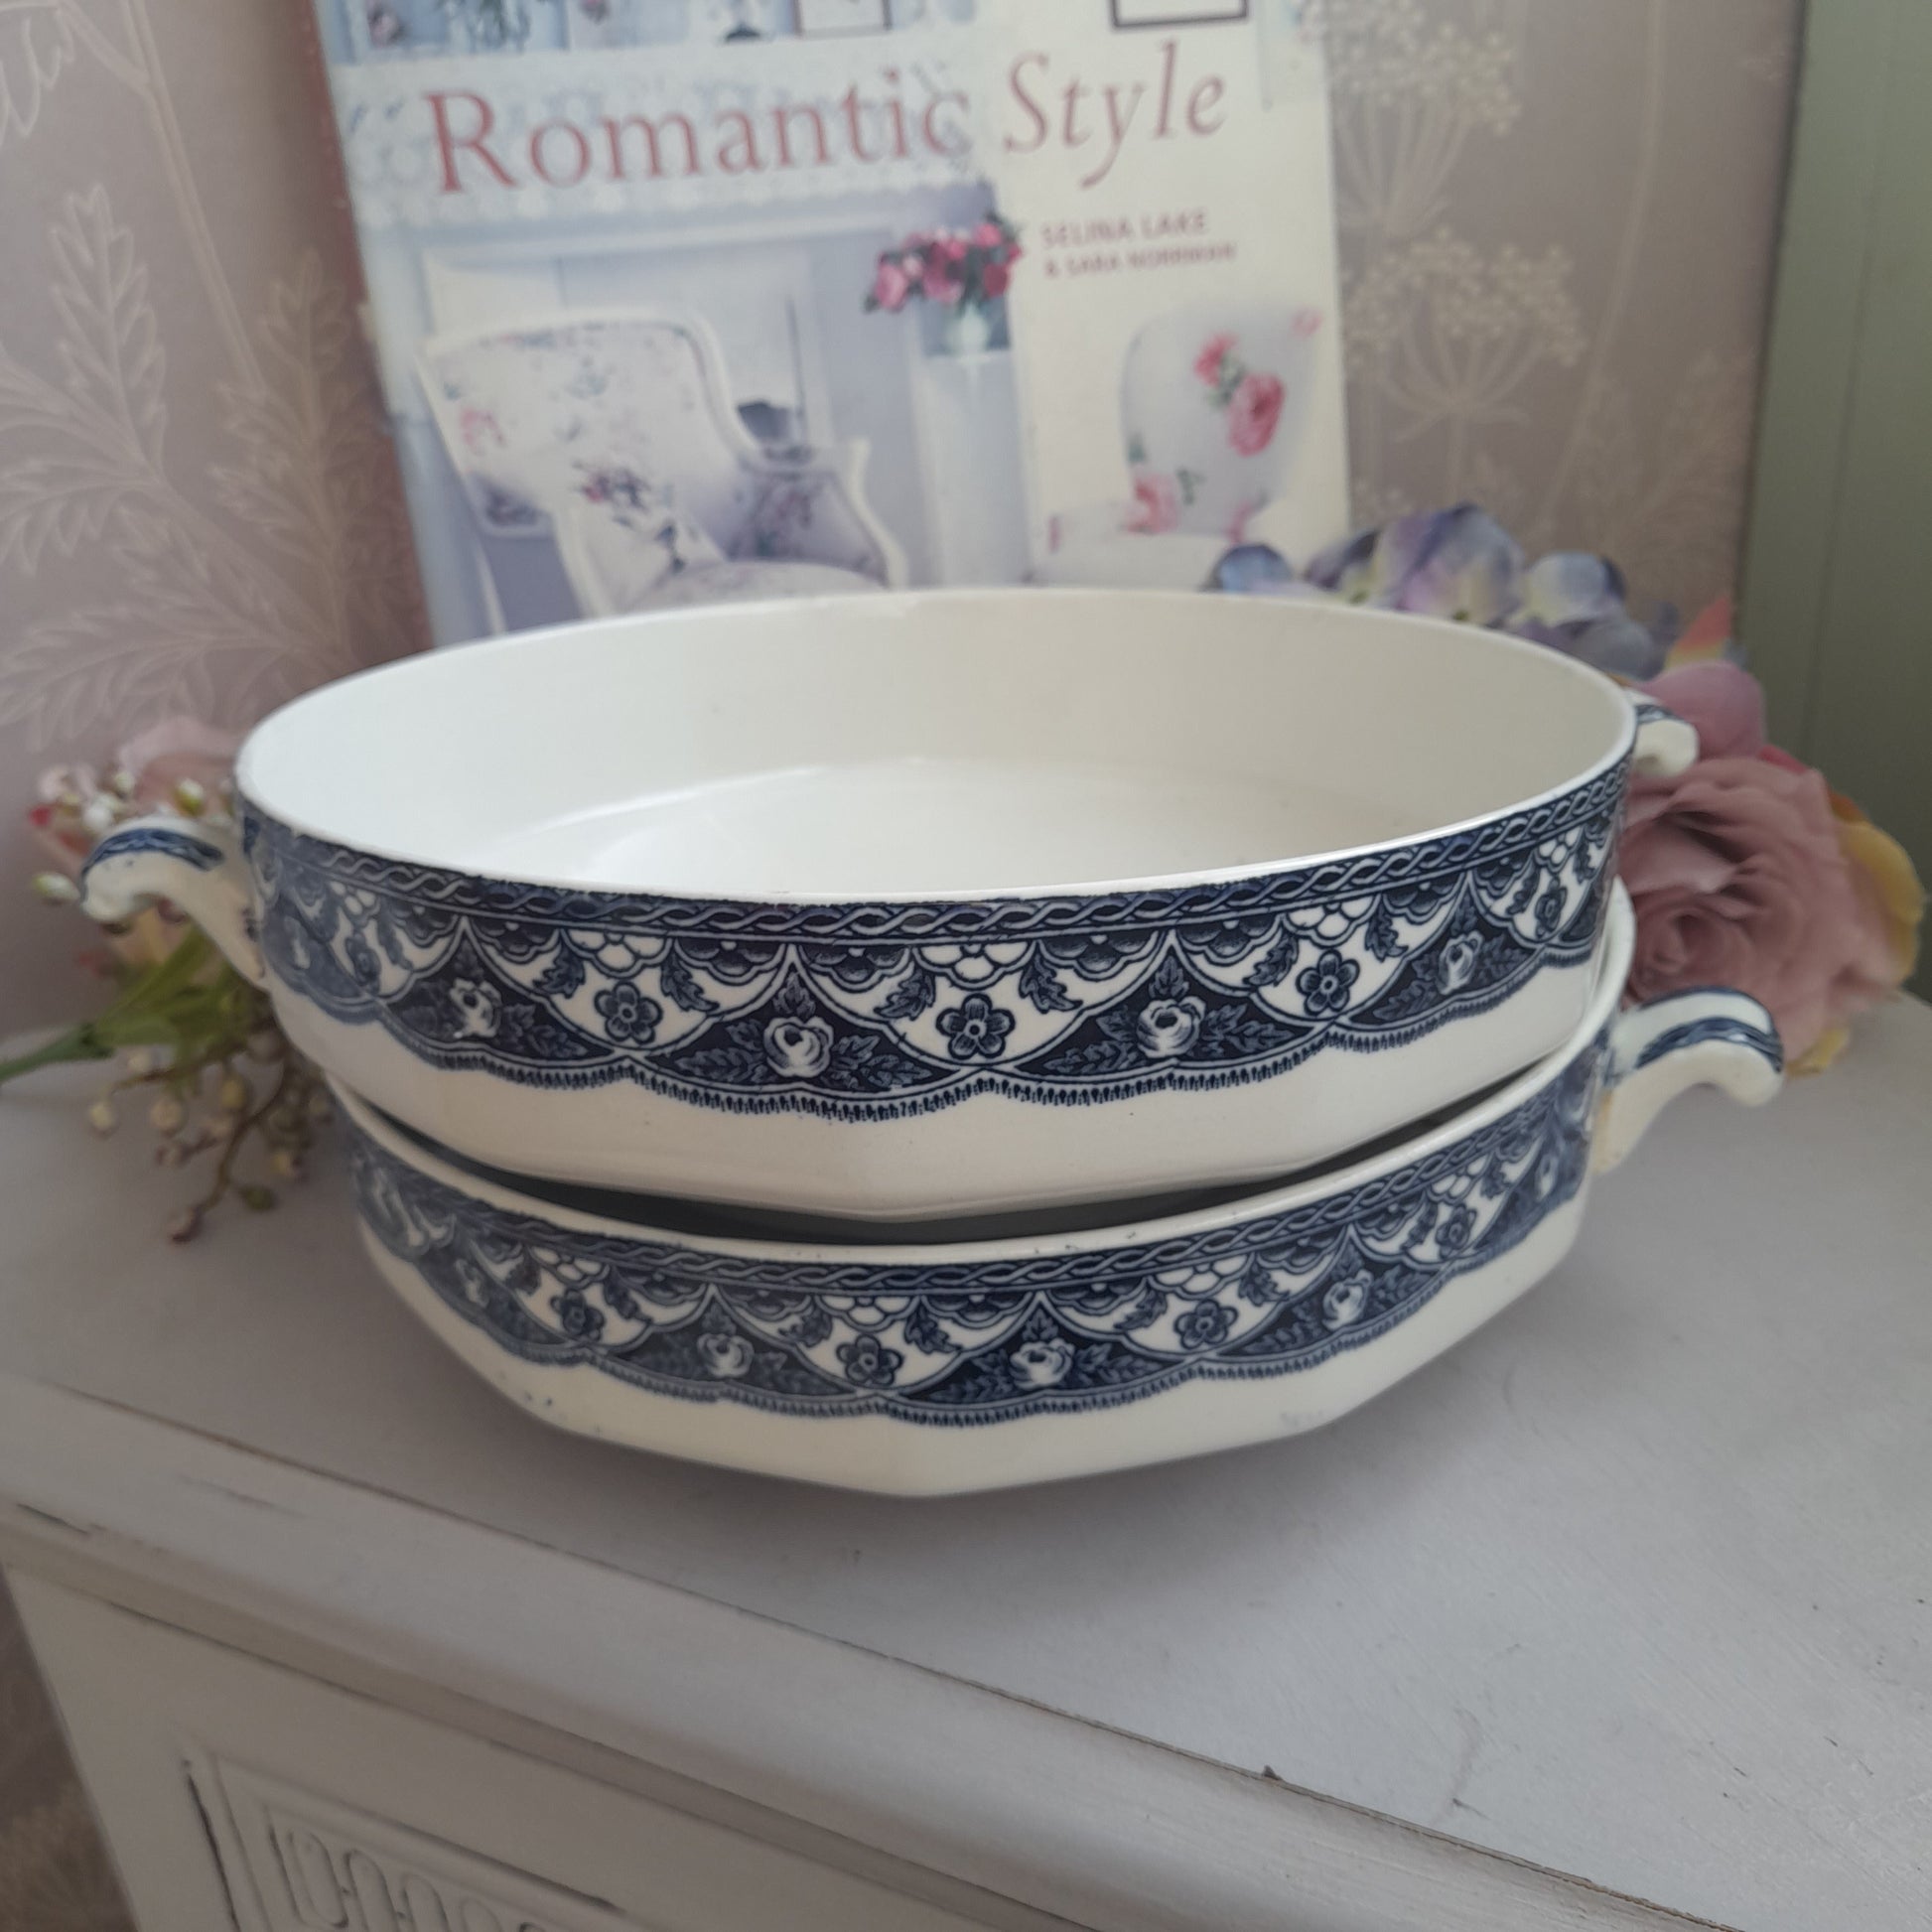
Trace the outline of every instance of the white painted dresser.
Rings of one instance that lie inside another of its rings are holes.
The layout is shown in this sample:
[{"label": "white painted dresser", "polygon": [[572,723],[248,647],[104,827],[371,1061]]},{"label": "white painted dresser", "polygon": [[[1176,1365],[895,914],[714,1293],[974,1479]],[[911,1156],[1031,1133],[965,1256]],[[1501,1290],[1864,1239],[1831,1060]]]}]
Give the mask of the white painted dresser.
[{"label": "white painted dresser", "polygon": [[1202,1462],[1044,1490],[937,1504],[884,1503],[675,1465],[548,1433],[472,1380],[394,1307],[359,1256],[331,1171],[274,1216],[229,1218],[185,1251],[154,1234],[180,1178],[153,1172],[137,1139],[89,1145],[70,1082],[48,1081],[0,1099],[0,1552],[145,1932],[794,1932],[1078,1925],[1118,1932],[1506,1932],[1717,1923],[1755,1932],[1924,1932],[1932,1899],[1932,1009],[1905,1004],[1874,1019],[1845,1066],[1757,1115],[1692,1098],[1600,1191],[1581,1248],[1554,1280],[1454,1354],[1321,1436]]}]

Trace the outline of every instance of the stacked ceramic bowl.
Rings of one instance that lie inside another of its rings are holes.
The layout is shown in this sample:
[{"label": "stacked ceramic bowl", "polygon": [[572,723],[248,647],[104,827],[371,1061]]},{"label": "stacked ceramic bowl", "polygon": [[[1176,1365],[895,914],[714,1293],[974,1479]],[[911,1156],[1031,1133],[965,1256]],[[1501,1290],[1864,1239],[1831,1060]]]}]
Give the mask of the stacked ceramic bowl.
[{"label": "stacked ceramic bowl", "polygon": [[1106,593],[987,591],[740,606],[584,625],[414,659],[311,694],[266,721],[242,751],[238,842],[184,821],[137,820],[101,843],[86,878],[90,910],[110,918],[161,893],[203,920],[343,1094],[364,1240],[388,1282],[463,1358],[549,1421],[651,1449],[861,1488],[935,1492],[1042,1479],[1293,1434],[1353,1407],[1465,1333],[1546,1273],[1574,1239],[1588,1172],[1619,1155],[1671,1091],[1708,1078],[1757,1100],[1777,1085],[1776,1034],[1753,1002],[1719,990],[1620,1015],[1632,924],[1610,882],[1632,764],[1688,762],[1692,734],[1561,654],[1464,627],[1323,605]]}]

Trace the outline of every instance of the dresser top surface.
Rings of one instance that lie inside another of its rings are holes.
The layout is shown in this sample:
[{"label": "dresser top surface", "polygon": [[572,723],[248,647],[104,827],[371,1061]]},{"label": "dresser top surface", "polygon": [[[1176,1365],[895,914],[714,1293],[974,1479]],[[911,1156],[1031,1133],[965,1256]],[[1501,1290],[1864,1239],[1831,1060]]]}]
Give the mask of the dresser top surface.
[{"label": "dresser top surface", "polygon": [[1544,1286],[1468,1342],[1358,1414],[1305,1439],[1188,1463],[991,1497],[908,1503],[831,1493],[651,1458],[547,1431],[471,1377],[387,1295],[353,1239],[337,1160],[273,1215],[225,1214],[200,1242],[176,1249],[158,1234],[184,1179],[152,1168],[140,1133],[95,1145],[80,1120],[87,1072],[29,1081],[0,1099],[0,1362],[10,1374],[73,1391],[578,1557],[1340,1799],[1723,1922],[1758,1928],[1921,1926],[1932,1908],[1932,1009],[1904,1002],[1871,1019],[1842,1067],[1751,1114],[1704,1094],[1682,1102],[1596,1196],[1578,1250]]}]

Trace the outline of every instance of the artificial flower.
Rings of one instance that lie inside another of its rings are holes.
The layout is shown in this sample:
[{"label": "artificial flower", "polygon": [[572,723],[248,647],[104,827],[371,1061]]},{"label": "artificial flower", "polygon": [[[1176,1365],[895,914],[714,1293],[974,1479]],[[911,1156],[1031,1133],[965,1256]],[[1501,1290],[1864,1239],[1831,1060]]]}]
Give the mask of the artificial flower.
[{"label": "artificial flower", "polygon": [[[170,1238],[185,1242],[202,1228],[209,1211],[231,1191],[252,1209],[274,1205],[273,1187],[241,1178],[237,1163],[248,1149],[258,1149],[274,1176],[300,1178],[317,1122],[328,1114],[328,1099],[318,1072],[287,1046],[265,994],[241,978],[200,929],[164,902],[106,930],[111,953],[98,962],[116,991],[104,1010],[0,1065],[0,1085],[50,1064],[120,1059],[119,1076],[85,1109],[88,1126],[99,1135],[115,1132],[124,1100],[147,1087],[155,1090],[146,1119],[161,1138],[154,1158],[164,1167],[181,1167],[206,1154],[213,1163],[208,1187],[170,1222]],[[66,905],[79,900],[78,877],[95,843],[116,825],[152,810],[171,809],[215,828],[230,823],[234,735],[195,720],[173,717],[128,739],[104,770],[74,764],[46,772],[28,824],[53,866],[34,883],[43,898]],[[495,995],[480,987],[469,1011],[467,1032],[491,1025]]]},{"label": "artificial flower", "polygon": [[[1623,577],[1611,561],[1582,553],[1557,553],[1528,568],[1523,550],[1502,526],[1475,505],[1461,504],[1448,510],[1413,514],[1353,534],[1313,557],[1304,575],[1305,583],[1350,603],[1500,628],[1558,649],[1612,675],[1636,681],[1662,670],[1676,624],[1669,613],[1656,626],[1643,624],[1628,612]],[[1236,576],[1260,577],[1251,564]]]},{"label": "artificial flower", "polygon": [[1896,991],[1913,968],[1925,895],[1905,854],[1811,768],[1765,742],[1762,688],[1736,665],[1714,659],[1662,675],[1644,687],[1650,696],[1699,729],[1700,759],[1678,777],[1633,780],[1619,869],[1637,912],[1638,932],[1629,996],[1641,1000],[1712,983],[1735,986],[1759,999],[1775,1020],[1793,1071],[1819,1071],[1844,1049],[1851,1020]]},{"label": "artificial flower", "polygon": [[1219,560],[1206,588],[1234,595],[1320,599],[1327,595],[1312,584],[1299,578],[1277,550],[1265,543],[1243,542],[1230,549]]},{"label": "artificial flower", "polygon": [[[240,740],[233,734],[188,718],[171,718],[146,729],[121,746],[103,772],[82,764],[55,767],[41,776],[39,801],[28,812],[29,827],[51,867],[35,883],[43,898],[69,902],[76,897],[79,875],[95,842],[116,824],[154,810],[174,810],[218,824],[226,822],[232,760]],[[107,943],[121,964],[140,968],[167,958],[189,928],[185,919],[169,905],[148,906],[107,934]]]},{"label": "artificial flower", "polygon": [[1629,616],[1624,575],[1611,560],[1584,552],[1561,552],[1545,557],[1523,575],[1519,608],[1506,620],[1509,630],[1575,656],[1609,674],[1635,681],[1655,675],[1663,668],[1668,639]]}]

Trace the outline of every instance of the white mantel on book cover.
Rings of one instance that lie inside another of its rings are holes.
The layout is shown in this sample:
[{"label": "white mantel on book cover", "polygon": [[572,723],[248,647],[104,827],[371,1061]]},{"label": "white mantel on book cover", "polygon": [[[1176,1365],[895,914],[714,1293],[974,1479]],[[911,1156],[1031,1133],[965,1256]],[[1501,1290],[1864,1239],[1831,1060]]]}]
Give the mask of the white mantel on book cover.
[{"label": "white mantel on book cover", "polygon": [[1309,0],[318,0],[324,50],[369,289],[369,314],[439,639],[448,641],[593,616],[741,597],[938,584],[1082,583],[1199,587],[1229,544],[1260,538],[1299,559],[1343,531],[1347,501],[1327,95]]}]

